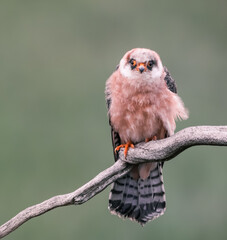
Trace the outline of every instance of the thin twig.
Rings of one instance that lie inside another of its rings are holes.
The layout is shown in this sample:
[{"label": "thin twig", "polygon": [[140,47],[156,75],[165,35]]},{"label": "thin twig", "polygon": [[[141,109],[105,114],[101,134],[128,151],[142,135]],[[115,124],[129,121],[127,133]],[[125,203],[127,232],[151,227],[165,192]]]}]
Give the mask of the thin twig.
[{"label": "thin twig", "polygon": [[131,170],[132,166],[131,164],[136,164],[149,161],[166,161],[171,159],[186,149],[196,145],[206,145],[227,146],[227,126],[197,126],[187,128],[166,139],[144,143],[137,144],[135,149],[130,149],[127,156],[127,159],[124,159],[123,151],[121,150],[119,155],[120,159],[112,166],[100,173],[90,181],[75,191],[67,194],[55,196],[39,204],[27,208],[19,213],[14,217],[0,227],[0,238],[2,238],[16,229],[30,219],[43,214],[55,208],[63,206],[81,204],[87,201],[106,188],[111,183]]}]

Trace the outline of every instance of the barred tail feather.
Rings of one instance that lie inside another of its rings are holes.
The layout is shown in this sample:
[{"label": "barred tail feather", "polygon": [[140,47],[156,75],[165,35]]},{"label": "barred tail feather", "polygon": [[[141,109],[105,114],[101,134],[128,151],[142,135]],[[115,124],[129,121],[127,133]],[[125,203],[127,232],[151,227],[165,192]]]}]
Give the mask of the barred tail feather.
[{"label": "barred tail feather", "polygon": [[131,177],[129,173],[123,177],[115,181],[112,187],[109,198],[109,209],[112,213],[125,218],[130,218],[130,219],[138,222],[142,225],[158,217],[164,213],[166,205],[165,193],[162,174],[162,164],[157,162],[157,166],[150,172],[150,174],[147,179],[144,180],[140,178],[136,180]]},{"label": "barred tail feather", "polygon": [[134,210],[134,209],[137,205],[138,192],[137,183],[128,173],[127,175],[115,181],[111,190],[109,200],[109,208],[111,212],[120,216],[127,216],[130,212]]}]

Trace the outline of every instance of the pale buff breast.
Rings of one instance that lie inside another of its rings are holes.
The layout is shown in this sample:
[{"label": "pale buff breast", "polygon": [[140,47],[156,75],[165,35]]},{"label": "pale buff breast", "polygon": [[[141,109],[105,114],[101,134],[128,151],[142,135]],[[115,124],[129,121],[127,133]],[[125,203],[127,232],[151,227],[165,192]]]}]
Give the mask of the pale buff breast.
[{"label": "pale buff breast", "polygon": [[128,79],[125,79],[117,72],[110,77],[110,78],[107,82],[107,89],[109,89],[111,101],[109,112],[111,123],[115,131],[119,133],[122,143],[125,143],[131,141],[135,143],[143,141],[147,138],[159,135],[163,129],[167,131],[169,135],[172,135],[175,129],[175,119],[178,117],[187,118],[187,112],[180,98],[175,94],[169,91],[164,81],[164,80],[156,84],[146,85],[142,84],[137,88],[131,85]]},{"label": "pale buff breast", "polygon": [[158,111],[160,111],[160,108],[165,108],[167,104],[161,104],[160,105],[160,101],[164,103],[164,99],[161,95],[161,90],[152,88],[153,89],[146,88],[145,90],[141,89],[137,89],[127,84],[127,81],[119,81],[115,78],[112,78],[111,85],[111,104],[109,112],[112,124],[116,132],[118,132],[123,143],[130,141],[134,142],[134,143],[142,141],[153,136],[156,136],[157,134],[163,126],[161,119],[159,117]]},{"label": "pale buff breast", "polygon": [[113,123],[114,129],[118,132],[123,143],[125,143],[129,141],[129,140],[135,143],[143,141],[147,138],[149,138],[153,136],[156,136],[160,130],[162,126],[162,123],[155,113],[156,110],[151,106],[138,106],[138,105],[133,107],[133,111],[130,111],[127,107],[127,106],[122,109],[120,110],[122,111],[114,111],[114,106],[112,107],[113,112],[111,115],[111,122]]}]

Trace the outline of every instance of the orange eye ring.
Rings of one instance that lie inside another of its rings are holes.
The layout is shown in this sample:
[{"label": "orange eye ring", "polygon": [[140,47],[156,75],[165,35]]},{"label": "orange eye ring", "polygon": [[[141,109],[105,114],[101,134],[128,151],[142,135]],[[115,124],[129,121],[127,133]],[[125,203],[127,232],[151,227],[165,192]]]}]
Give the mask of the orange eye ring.
[{"label": "orange eye ring", "polygon": [[132,66],[136,66],[136,60],[132,60],[131,64]]},{"label": "orange eye ring", "polygon": [[129,63],[131,64],[131,68],[134,69],[137,65],[137,64],[136,60],[132,58],[133,59],[130,59]]}]

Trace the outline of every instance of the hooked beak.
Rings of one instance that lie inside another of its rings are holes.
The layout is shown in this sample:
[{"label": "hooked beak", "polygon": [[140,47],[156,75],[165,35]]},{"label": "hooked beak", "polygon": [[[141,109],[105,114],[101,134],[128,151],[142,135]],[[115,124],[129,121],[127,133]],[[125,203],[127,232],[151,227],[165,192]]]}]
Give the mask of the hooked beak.
[{"label": "hooked beak", "polygon": [[137,67],[137,71],[138,71],[142,74],[145,70],[146,72],[146,67],[145,63],[139,63]]}]

